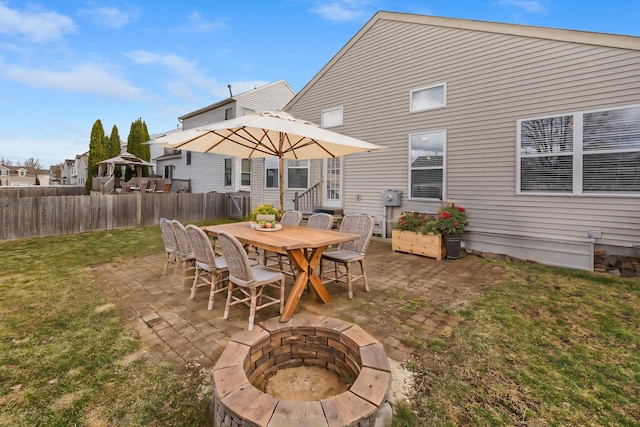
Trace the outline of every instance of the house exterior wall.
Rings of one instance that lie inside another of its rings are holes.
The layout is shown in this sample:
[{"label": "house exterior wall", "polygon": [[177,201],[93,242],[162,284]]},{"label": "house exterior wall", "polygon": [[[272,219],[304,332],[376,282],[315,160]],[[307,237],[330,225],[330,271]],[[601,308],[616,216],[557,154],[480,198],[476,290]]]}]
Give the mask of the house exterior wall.
[{"label": "house exterior wall", "polygon": [[[165,165],[169,164],[174,166],[173,177],[177,179],[191,179],[191,191],[195,193],[215,191],[221,192],[251,191],[251,186],[241,186],[241,170],[242,160],[238,158],[232,158],[232,186],[225,185],[224,176],[224,168],[226,156],[193,152],[191,154],[191,164],[187,165],[187,160],[186,152],[181,152],[177,157],[169,159],[156,158],[158,174],[163,174]],[[272,110],[281,109],[295,94],[286,81],[280,80],[240,94],[190,113],[180,117],[183,124],[183,129],[190,129],[210,123],[225,121],[225,111],[229,108],[233,108],[233,117],[238,117],[253,111]]]},{"label": "house exterior wall", "polygon": [[[517,119],[640,104],[640,38],[380,12],[308,83],[285,109],[295,116],[319,123],[321,110],[340,106],[344,107],[344,125],[331,129],[387,148],[381,151],[347,156],[344,162],[344,213],[386,214],[389,226],[406,210],[436,212],[442,201],[409,200],[409,133],[445,130],[446,140],[443,199],[452,199],[467,209],[470,224],[464,238],[468,248],[506,254],[549,264],[592,269],[594,244],[636,254],[631,245],[640,242],[640,194],[590,196],[517,194]],[[409,109],[410,90],[446,83],[446,107],[413,113]],[[402,207],[382,208],[381,193],[387,189],[403,190]],[[587,236],[590,229],[601,230],[602,238],[594,239]]]}]

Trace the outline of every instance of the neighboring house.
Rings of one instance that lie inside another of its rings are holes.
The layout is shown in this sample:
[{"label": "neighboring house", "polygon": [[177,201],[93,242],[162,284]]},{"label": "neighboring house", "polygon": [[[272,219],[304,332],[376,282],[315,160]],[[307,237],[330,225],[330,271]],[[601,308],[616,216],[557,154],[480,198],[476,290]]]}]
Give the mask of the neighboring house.
[{"label": "neighboring house", "polygon": [[70,159],[65,159],[65,160],[62,165],[61,170],[61,185],[71,185],[71,177],[73,172],[73,168],[75,161],[76,160]]},{"label": "neighboring house", "polygon": [[0,164],[0,186],[9,186],[10,174],[10,169],[9,167],[2,164]]},{"label": "neighboring house", "polygon": [[42,169],[37,169],[35,172],[37,177],[36,184],[42,186],[47,186],[52,185],[50,179],[50,170]]},{"label": "neighboring house", "polygon": [[11,186],[15,187],[30,186],[36,185],[36,179],[37,171],[34,167],[18,166],[10,166],[0,165],[0,186]]},{"label": "neighboring house", "polygon": [[[312,161],[308,184],[332,182],[333,188],[323,185],[323,201],[337,201],[347,213],[374,214],[390,228],[403,210],[435,213],[443,201],[451,199],[466,208],[470,224],[462,240],[468,249],[503,254],[547,264],[593,270],[594,249],[602,249],[611,254],[637,256],[640,240],[640,37],[626,36],[385,12],[378,12],[284,108],[295,117],[313,121],[338,132],[388,147],[378,151],[347,156],[337,161]],[[384,208],[381,193],[388,189],[402,190],[400,206]],[[260,192],[252,192],[252,204],[258,201],[276,202],[275,193],[260,200]]]},{"label": "neighboring house", "polygon": [[75,156],[75,159],[71,171],[71,175],[70,184],[73,185],[81,186],[85,185],[88,175],[88,151],[86,152]]},{"label": "neighboring house", "polygon": [[55,166],[51,166],[49,170],[49,185],[61,185],[61,177],[62,167],[61,165],[57,165]]},{"label": "neighboring house", "polygon": [[[166,178],[185,179],[191,179],[191,192],[198,193],[214,191],[225,192],[250,191],[251,187],[251,173],[252,161],[248,159],[243,159],[226,156],[168,149],[165,149],[163,154],[152,159],[156,162],[156,173]],[[245,115],[258,111],[282,109],[286,103],[292,99],[295,93],[285,80],[280,80],[275,82],[235,95],[208,106],[179,117],[183,129],[191,129],[207,123],[215,123]]]}]

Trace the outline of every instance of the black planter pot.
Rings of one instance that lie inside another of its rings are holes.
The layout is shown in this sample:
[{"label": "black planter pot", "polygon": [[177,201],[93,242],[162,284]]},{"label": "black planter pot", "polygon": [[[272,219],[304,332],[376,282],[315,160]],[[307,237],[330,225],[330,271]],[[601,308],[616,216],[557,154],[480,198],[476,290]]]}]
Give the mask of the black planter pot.
[{"label": "black planter pot", "polygon": [[461,234],[444,234],[445,245],[447,254],[445,255],[449,259],[460,259],[461,241]]}]

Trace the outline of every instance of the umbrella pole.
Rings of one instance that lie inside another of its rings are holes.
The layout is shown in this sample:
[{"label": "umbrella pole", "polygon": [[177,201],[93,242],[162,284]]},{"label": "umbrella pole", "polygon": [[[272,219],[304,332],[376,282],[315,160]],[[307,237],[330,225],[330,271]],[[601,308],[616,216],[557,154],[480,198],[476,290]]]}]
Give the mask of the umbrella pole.
[{"label": "umbrella pole", "polygon": [[280,214],[281,216],[284,212],[284,202],[283,204],[284,196],[284,178],[283,157],[279,155],[279,196],[280,210]]}]

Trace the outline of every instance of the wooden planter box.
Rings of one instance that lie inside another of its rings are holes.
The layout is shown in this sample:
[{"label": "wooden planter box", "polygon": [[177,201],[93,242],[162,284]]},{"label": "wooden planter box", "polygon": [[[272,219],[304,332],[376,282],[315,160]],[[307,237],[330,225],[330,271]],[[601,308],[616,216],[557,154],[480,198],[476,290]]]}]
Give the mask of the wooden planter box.
[{"label": "wooden planter box", "polygon": [[440,261],[446,254],[446,250],[444,240],[441,235],[429,234],[424,235],[418,232],[404,231],[394,229],[392,232],[392,250],[398,252],[404,252],[434,258]]}]

